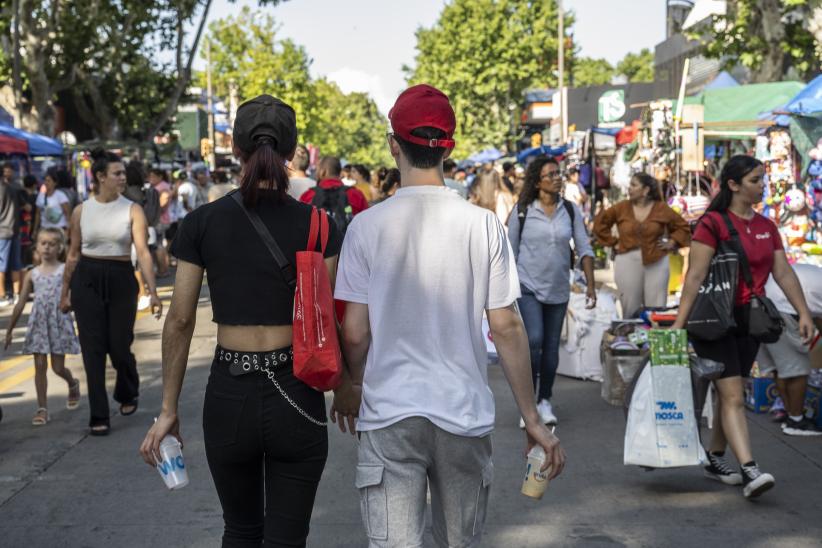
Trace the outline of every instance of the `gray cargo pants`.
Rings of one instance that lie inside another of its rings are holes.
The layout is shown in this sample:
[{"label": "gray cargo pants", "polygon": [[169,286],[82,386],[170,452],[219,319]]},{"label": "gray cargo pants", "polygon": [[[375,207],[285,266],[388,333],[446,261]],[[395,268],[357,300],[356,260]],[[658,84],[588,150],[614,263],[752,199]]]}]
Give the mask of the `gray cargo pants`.
[{"label": "gray cargo pants", "polygon": [[427,486],[430,488],[434,541],[441,547],[473,547],[479,545],[483,529],[490,487],[493,477],[492,449],[490,435],[480,438],[454,435],[439,428],[426,418],[411,417],[385,428],[363,432],[360,439],[356,483],[360,493],[361,511],[370,548],[421,547],[424,534]]}]

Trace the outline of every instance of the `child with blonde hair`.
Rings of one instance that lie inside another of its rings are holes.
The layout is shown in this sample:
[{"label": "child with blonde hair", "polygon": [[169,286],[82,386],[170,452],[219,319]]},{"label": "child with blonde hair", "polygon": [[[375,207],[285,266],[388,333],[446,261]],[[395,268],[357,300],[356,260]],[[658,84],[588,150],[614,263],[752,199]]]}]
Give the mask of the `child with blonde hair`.
[{"label": "child with blonde hair", "polygon": [[35,367],[35,385],[38,403],[38,408],[32,420],[34,426],[45,425],[49,419],[47,407],[47,381],[48,355],[51,355],[52,370],[68,384],[68,394],[67,409],[76,409],[80,398],[80,383],[65,366],[65,354],[79,354],[80,349],[71,314],[62,313],[59,308],[64,269],[65,265],[60,259],[65,248],[65,236],[60,228],[42,228],[37,235],[36,247],[41,263],[26,274],[18,303],[14,309],[5,339],[5,350],[11,345],[13,330],[19,319],[33,288],[34,300],[28,320],[27,329],[23,352],[33,354]]}]

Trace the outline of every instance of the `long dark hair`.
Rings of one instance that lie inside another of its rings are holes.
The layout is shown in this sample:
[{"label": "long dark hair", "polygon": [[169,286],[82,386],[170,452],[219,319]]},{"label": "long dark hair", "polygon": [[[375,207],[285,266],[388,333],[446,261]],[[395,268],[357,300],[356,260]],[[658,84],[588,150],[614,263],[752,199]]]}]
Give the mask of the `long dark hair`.
[{"label": "long dark hair", "polygon": [[720,189],[716,196],[714,197],[706,211],[724,212],[728,210],[732,202],[733,192],[730,188],[729,182],[733,181],[737,183],[741,183],[744,177],[748,175],[753,170],[763,165],[761,161],[750,156],[744,155],[735,155],[728,160],[723,167],[720,176]]},{"label": "long dark hair", "polygon": [[102,148],[96,148],[90,152],[93,161],[91,170],[93,175],[95,192],[99,192],[99,182],[96,175],[99,173],[107,174],[110,163],[121,163],[122,161],[120,156],[112,152],[107,151]]},{"label": "long dark hair", "polygon": [[662,196],[660,188],[660,184],[658,180],[649,174],[643,172],[639,172],[632,175],[632,178],[636,180],[642,186],[649,189],[647,198],[654,201],[662,201]]},{"label": "long dark hair", "polygon": [[386,175],[382,184],[381,189],[383,195],[387,196],[390,191],[396,186],[399,186],[401,183],[401,174],[398,168],[392,168],[387,170]]},{"label": "long dark hair", "polygon": [[519,211],[524,211],[528,206],[536,200],[539,194],[539,184],[543,167],[547,164],[559,165],[557,160],[550,156],[539,156],[528,165],[525,172],[523,188],[520,193],[518,204]]},{"label": "long dark hair", "polygon": [[[284,200],[289,186],[289,178],[285,163],[285,158],[275,150],[275,143],[267,137],[262,137],[258,142],[258,146],[249,154],[244,151],[240,151],[243,163],[240,186],[240,191],[243,196],[245,205],[252,208],[256,206],[259,200],[259,188],[266,190],[275,190],[277,199],[280,203]],[[261,181],[265,185],[260,187]]]}]

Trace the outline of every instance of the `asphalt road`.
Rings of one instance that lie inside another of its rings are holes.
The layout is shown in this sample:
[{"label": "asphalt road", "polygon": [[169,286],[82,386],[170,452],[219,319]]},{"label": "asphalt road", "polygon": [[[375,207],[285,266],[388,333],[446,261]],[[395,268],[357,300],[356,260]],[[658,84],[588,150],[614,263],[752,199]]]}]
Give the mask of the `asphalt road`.
[{"label": "asphalt road", "polygon": [[[500,367],[492,364],[488,375],[497,400],[497,427],[493,435],[495,474],[483,546],[496,547],[578,546],[791,546],[819,546],[822,538],[819,509],[822,499],[822,439],[787,438],[763,416],[749,415],[755,456],[764,470],[774,473],[778,486],[754,503],[743,498],[740,489],[708,481],[697,467],[649,472],[622,465],[623,410],[607,405],[599,396],[600,384],[559,377],[555,390],[555,408],[560,421],[557,431],[570,458],[564,474],[552,484],[542,501],[530,500],[519,493],[524,463],[524,435],[517,427],[518,415]],[[158,474],[141,461],[136,450],[159,407],[161,391],[159,352],[161,323],[143,314],[138,320],[135,347],[142,379],[140,410],[132,417],[112,417],[112,434],[105,439],[86,436],[88,405],[84,398],[78,411],[65,410],[66,385],[49,373],[51,423],[38,429],[29,425],[35,406],[31,358],[14,356],[20,340],[0,362],[0,401],[5,415],[0,425],[0,547],[76,547],[219,546],[222,529],[221,511],[205,460],[201,424],[202,399],[215,338],[208,300],[203,297],[180,407],[185,457],[192,482],[177,492],[167,492]],[[314,511],[308,545],[314,547],[366,546],[354,484],[356,445],[354,438],[329,430],[330,453]],[[74,373],[82,377],[82,364],[77,356],[67,361]],[[9,310],[0,314],[0,326],[7,322]]]}]

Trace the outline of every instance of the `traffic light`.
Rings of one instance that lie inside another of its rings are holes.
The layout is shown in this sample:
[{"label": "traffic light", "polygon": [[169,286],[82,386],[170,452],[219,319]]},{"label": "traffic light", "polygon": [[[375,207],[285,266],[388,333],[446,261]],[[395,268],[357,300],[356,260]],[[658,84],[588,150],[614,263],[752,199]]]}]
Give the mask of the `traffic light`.
[{"label": "traffic light", "polygon": [[535,133],[531,135],[531,147],[533,148],[540,147],[542,143],[542,135],[539,133]]}]

